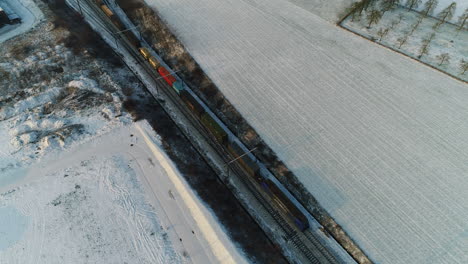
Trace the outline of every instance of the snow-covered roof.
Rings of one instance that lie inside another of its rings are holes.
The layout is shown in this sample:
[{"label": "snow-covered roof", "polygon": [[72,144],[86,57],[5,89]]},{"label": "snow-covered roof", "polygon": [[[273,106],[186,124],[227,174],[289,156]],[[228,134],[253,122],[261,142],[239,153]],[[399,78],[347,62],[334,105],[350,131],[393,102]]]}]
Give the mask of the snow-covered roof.
[{"label": "snow-covered roof", "polygon": [[466,246],[468,207],[468,86],[437,71],[343,30],[304,9],[283,0],[255,0],[243,1],[221,0],[147,0],[169,24],[188,50],[223,93],[294,173],[319,202],[376,263],[466,263]]}]

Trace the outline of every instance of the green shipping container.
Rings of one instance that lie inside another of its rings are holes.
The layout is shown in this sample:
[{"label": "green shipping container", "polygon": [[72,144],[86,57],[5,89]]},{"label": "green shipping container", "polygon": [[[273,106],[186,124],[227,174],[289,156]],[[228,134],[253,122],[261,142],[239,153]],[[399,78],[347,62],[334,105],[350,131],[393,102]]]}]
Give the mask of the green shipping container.
[{"label": "green shipping container", "polygon": [[219,125],[209,114],[205,113],[204,113],[201,118],[201,122],[215,137],[220,143],[224,144],[227,138],[227,134]]},{"label": "green shipping container", "polygon": [[172,86],[175,91],[176,91],[179,95],[181,91],[184,90],[182,83],[178,81],[174,82]]}]

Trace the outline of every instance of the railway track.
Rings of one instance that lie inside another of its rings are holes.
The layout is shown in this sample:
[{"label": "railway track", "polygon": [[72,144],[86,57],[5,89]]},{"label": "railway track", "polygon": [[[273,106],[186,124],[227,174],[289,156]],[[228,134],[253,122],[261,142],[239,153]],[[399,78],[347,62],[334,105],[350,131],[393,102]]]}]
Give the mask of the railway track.
[{"label": "railway track", "polygon": [[[158,92],[164,94],[188,120],[191,126],[196,128],[204,138],[205,142],[209,144],[216,153],[226,164],[235,158],[225,150],[223,146],[211,138],[207,129],[203,126],[192,112],[181,102],[180,98],[176,93],[155,71],[140,54],[136,48],[124,37],[116,33],[120,31],[101,10],[93,0],[67,0],[76,4],[75,9],[82,13],[84,17],[90,20],[98,25],[109,34],[113,36],[115,43],[126,50],[129,54],[145,71],[153,80],[156,83]],[[285,240],[293,246],[303,257],[303,259],[309,263],[317,264],[322,263],[339,263],[335,257],[325,248],[310,230],[302,232],[292,225],[280,211],[272,205],[271,199],[262,191],[258,185],[244,170],[238,163],[234,163],[228,166],[228,170],[234,171],[238,178],[247,188],[274,220],[283,233]],[[140,40],[148,47],[151,47],[144,40]],[[163,63],[162,63],[166,68],[171,69]],[[161,58],[157,56],[160,61],[162,62]],[[169,117],[172,114],[168,113]]]}]

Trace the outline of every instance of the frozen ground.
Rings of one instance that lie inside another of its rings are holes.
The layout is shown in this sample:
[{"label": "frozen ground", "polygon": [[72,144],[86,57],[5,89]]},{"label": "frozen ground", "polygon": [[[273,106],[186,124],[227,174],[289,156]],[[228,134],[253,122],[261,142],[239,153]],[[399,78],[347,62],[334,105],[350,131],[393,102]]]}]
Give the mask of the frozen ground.
[{"label": "frozen ground", "polygon": [[147,0],[168,23],[178,37],[222,92],[324,207],[376,263],[466,263],[468,203],[468,164],[467,85],[428,67],[345,31],[287,1],[277,0],[220,1],[208,0]]},{"label": "frozen ground", "polygon": [[133,125],[121,127],[79,146],[47,156],[40,162],[24,168],[24,176],[21,180],[0,187],[0,231],[7,236],[0,236],[0,263],[103,263],[190,263],[245,263],[244,257],[240,254],[211,214],[189,188],[160,147],[158,139],[146,123],[138,123]]},{"label": "frozen ground", "polygon": [[5,3],[9,5],[22,19],[22,23],[18,25],[8,25],[0,28],[0,43],[15,36],[22,34],[29,30],[37,24],[42,20],[43,20],[44,16],[40,10],[36,5],[33,0],[1,0],[0,3]]},{"label": "frozen ground", "polygon": [[[427,63],[462,80],[468,81],[468,73],[464,73],[460,68],[460,64],[462,60],[468,61],[468,30],[464,30],[458,31],[458,26],[451,24],[445,23],[436,30],[431,29],[439,21],[430,17],[423,19],[420,25],[410,34],[419,17],[418,12],[410,12],[406,9],[401,8],[397,8],[385,13],[379,22],[368,27],[369,24],[366,12],[363,13],[361,18],[352,19],[352,14],[340,25],[369,39],[373,39],[377,42],[399,51],[425,63]],[[433,32],[435,33],[434,37],[429,46],[428,53],[419,58],[421,46],[423,45],[423,40],[429,38]],[[449,58],[442,63],[438,56],[445,53],[449,54]],[[388,29],[388,33],[382,38],[378,35],[379,31]],[[406,42],[400,46],[400,40],[408,35]]]}]

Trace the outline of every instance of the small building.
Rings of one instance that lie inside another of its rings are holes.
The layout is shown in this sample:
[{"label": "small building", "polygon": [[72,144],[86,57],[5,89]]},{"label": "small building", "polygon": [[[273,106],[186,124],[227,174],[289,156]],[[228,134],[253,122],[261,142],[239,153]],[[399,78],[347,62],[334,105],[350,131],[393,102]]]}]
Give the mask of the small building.
[{"label": "small building", "polygon": [[0,27],[5,25],[6,24],[14,24],[21,23],[21,19],[13,10],[8,4],[4,2],[0,2]]},{"label": "small building", "polygon": [[7,15],[3,9],[4,8],[0,7],[0,27],[5,26],[3,25],[8,24],[10,23],[9,19]]}]

